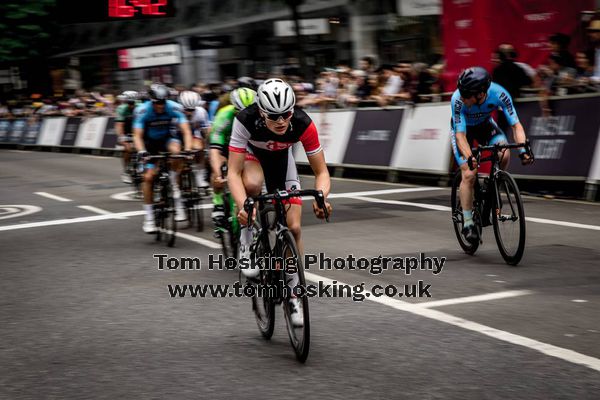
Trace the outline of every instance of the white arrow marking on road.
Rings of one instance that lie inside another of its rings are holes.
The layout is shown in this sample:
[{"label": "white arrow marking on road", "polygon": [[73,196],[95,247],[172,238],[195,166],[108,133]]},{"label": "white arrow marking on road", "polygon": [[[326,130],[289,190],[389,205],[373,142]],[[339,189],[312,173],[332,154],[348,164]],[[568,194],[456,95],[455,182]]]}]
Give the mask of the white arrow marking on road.
[{"label": "white arrow marking on road", "polygon": [[127,217],[121,216],[99,208],[93,206],[85,205],[79,205],[78,208],[93,212],[102,215],[113,215],[115,219],[127,219]]},{"label": "white arrow marking on road", "polygon": [[20,217],[35,213],[41,211],[42,209],[41,207],[29,205],[0,205],[0,210],[8,210],[0,214],[0,220],[3,219],[13,218]]}]

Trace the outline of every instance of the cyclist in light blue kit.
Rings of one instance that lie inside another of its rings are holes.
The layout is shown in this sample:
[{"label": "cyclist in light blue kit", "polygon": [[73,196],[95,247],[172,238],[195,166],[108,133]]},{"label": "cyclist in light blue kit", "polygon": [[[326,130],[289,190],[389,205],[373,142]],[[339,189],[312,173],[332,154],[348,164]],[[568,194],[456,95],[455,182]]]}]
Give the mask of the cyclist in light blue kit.
[{"label": "cyclist in light blue kit", "polygon": [[[135,146],[138,150],[138,159],[142,160],[149,155],[156,155],[161,152],[180,153],[182,145],[181,140],[171,130],[172,124],[177,124],[183,134],[184,150],[189,152],[192,148],[192,133],[188,121],[182,112],[179,104],[168,99],[169,91],[167,87],[154,83],[150,88],[149,93],[150,100],[136,107],[133,125]],[[155,165],[147,163],[145,167],[143,187],[145,218],[143,229],[146,233],[156,233],[156,228],[153,211],[153,181],[156,174]],[[176,210],[175,221],[182,221],[186,219],[186,214],[183,206],[177,178],[183,167],[183,160],[172,160],[170,167],[170,178],[173,189],[173,195]]]},{"label": "cyclist in light blue kit", "polygon": [[[463,71],[458,78],[457,88],[451,99],[452,118],[451,122],[452,146],[456,161],[461,170],[460,199],[464,217],[463,234],[468,241],[475,242],[479,240],[478,232],[474,225],[472,213],[474,186],[477,175],[477,165],[471,150],[474,139],[481,145],[491,145],[499,143],[508,143],[507,137],[490,115],[500,107],[512,129],[515,142],[523,144],[526,140],[525,131],[519,120],[511,97],[503,87],[491,81],[491,77],[483,67],[472,67]],[[502,150],[500,156],[502,170],[507,168],[511,153]],[[532,162],[533,158],[521,147],[519,156],[524,165]]]}]

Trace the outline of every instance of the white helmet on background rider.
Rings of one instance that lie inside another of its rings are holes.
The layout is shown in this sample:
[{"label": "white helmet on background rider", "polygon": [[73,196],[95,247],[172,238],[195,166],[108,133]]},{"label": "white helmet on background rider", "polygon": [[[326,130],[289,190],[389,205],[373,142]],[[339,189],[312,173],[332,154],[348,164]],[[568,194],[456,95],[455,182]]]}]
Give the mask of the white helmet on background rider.
[{"label": "white helmet on background rider", "polygon": [[130,90],[126,91],[124,91],[119,97],[120,100],[131,104],[135,103],[138,99],[139,97],[138,92]]},{"label": "white helmet on background rider", "polygon": [[295,103],[295,95],[291,86],[283,80],[276,78],[269,79],[259,86],[257,93],[257,103],[259,108],[264,112],[270,114],[279,114],[286,113],[293,110]]},{"label": "white helmet on background rider", "polygon": [[179,96],[178,102],[182,105],[184,109],[188,109],[189,110],[194,109],[201,104],[201,98],[198,93],[194,91],[187,90],[181,92]]}]

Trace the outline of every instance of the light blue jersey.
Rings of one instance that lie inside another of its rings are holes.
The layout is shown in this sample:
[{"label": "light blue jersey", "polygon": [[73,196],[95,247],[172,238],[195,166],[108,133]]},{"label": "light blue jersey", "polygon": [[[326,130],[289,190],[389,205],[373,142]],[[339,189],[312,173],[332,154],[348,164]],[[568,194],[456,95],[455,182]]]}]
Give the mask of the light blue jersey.
[{"label": "light blue jersey", "polygon": [[148,101],[136,107],[134,113],[135,116],[133,126],[135,128],[144,129],[144,136],[152,140],[163,139],[171,135],[171,126],[174,124],[180,124],[188,122],[185,116],[181,111],[181,106],[177,103],[167,99],[165,106],[164,113],[158,114],[155,112],[151,101]]},{"label": "light blue jersey", "polygon": [[490,121],[492,112],[501,107],[508,122],[511,126],[519,122],[519,120],[511,97],[503,87],[497,84],[492,82],[487,92],[487,96],[483,104],[478,104],[468,107],[461,101],[459,90],[455,90],[451,99],[452,121],[452,130],[454,135],[457,132],[466,132],[467,126],[475,126]]}]

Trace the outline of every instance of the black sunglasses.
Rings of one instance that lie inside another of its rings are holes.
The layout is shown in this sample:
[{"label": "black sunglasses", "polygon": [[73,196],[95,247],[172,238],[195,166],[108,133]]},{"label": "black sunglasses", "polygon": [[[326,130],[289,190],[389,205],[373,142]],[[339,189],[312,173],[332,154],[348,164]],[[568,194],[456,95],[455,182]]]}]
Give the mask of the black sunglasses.
[{"label": "black sunglasses", "polygon": [[185,108],[184,111],[187,112],[193,112],[196,110],[193,108]]},{"label": "black sunglasses", "polygon": [[152,102],[154,104],[159,104],[157,105],[165,104],[166,102],[166,100],[164,99],[153,99]]},{"label": "black sunglasses", "polygon": [[464,92],[459,90],[461,97],[465,98],[467,99],[477,95],[479,93],[464,91]]},{"label": "black sunglasses", "polygon": [[292,110],[282,113],[265,113],[266,117],[270,120],[273,121],[277,121],[281,118],[283,118],[285,120],[289,119],[292,116],[293,112]]}]

